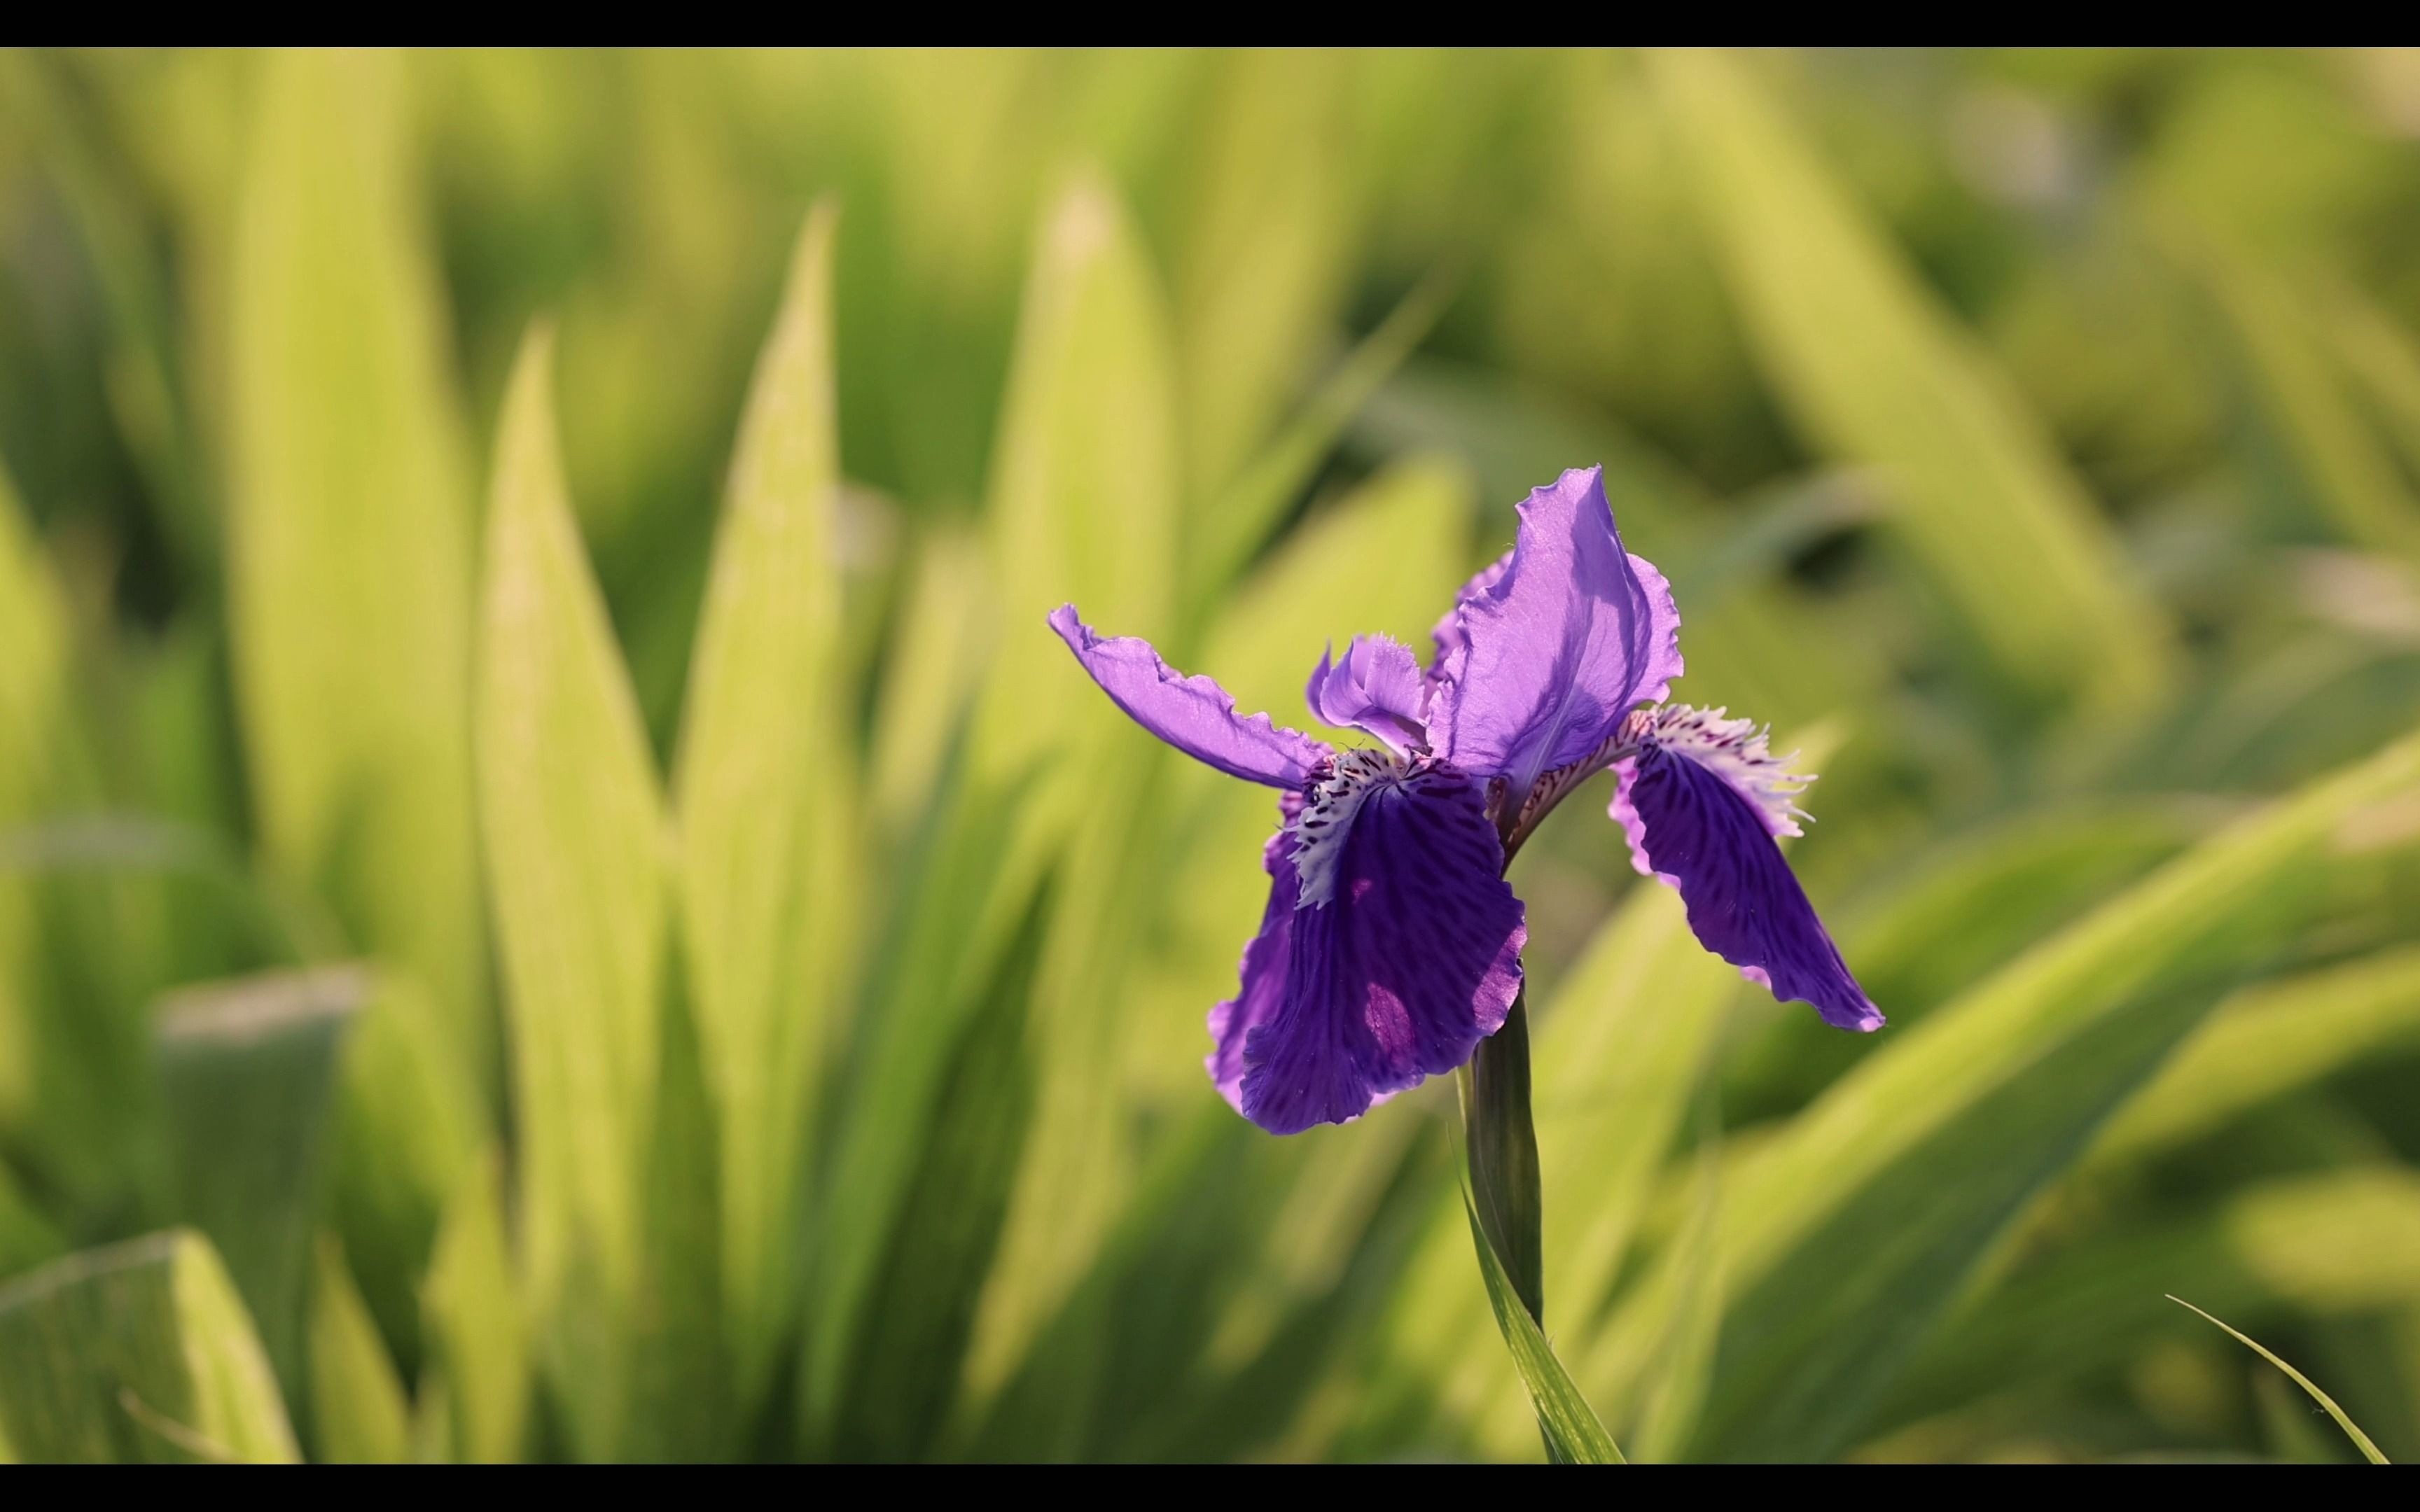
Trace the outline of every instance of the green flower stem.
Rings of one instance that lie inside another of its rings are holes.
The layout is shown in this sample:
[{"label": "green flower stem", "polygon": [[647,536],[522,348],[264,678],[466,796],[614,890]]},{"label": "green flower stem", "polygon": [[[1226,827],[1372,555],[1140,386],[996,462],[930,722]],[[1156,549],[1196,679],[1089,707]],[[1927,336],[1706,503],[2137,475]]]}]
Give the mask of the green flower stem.
[{"label": "green flower stem", "polygon": [[1470,1061],[1458,1072],[1472,1199],[1481,1227],[1530,1318],[1544,1327],[1541,1168],[1532,1117],[1529,1041],[1525,994],[1515,999],[1500,1030],[1481,1042]]}]

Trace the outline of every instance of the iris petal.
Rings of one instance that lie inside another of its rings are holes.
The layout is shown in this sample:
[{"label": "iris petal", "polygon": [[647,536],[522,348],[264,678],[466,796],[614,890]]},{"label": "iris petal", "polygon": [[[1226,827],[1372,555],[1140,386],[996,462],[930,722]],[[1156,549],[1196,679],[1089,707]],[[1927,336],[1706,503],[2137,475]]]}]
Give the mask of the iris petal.
[{"label": "iris petal", "polygon": [[1780,853],[1776,835],[1798,833],[1790,798],[1797,785],[1768,754],[1747,721],[1714,720],[1684,708],[1664,711],[1666,721],[1698,719],[1698,737],[1680,727],[1667,742],[1649,737],[1637,756],[1615,764],[1619,781],[1611,814],[1624,828],[1637,870],[1679,888],[1692,930],[1703,945],[1783,1001],[1807,1001],[1833,1026],[1865,1032],[1883,1026],[1883,1016],[1856,981]]},{"label": "iris petal", "polygon": [[1421,671],[1411,649],[1385,635],[1364,635],[1353,640],[1342,663],[1324,654],[1306,688],[1306,701],[1315,716],[1329,726],[1365,730],[1402,754],[1427,743],[1421,707],[1425,697]]},{"label": "iris petal", "polygon": [[1683,669],[1677,643],[1679,619],[1668,585],[1652,565],[1623,549],[1597,469],[1569,471],[1551,487],[1538,488],[1520,507],[1521,522],[1512,558],[1472,580],[1450,625],[1439,627],[1435,690],[1428,713],[1433,746],[1466,772],[1505,779],[1516,803],[1542,774],[1583,760],[1613,735],[1631,709],[1642,702],[1660,702]]},{"label": "iris petal", "polygon": [[1457,770],[1423,763],[1394,765],[1354,803],[1348,828],[1333,840],[1332,886],[1326,902],[1303,907],[1295,865],[1297,831],[1288,831],[1268,853],[1273,887],[1261,934],[1246,951],[1244,991],[1212,1021],[1222,1050],[1211,1059],[1218,1079],[1226,1047],[1242,1033],[1237,1106],[1263,1128],[1280,1134],[1359,1117],[1375,1100],[1461,1066],[1480,1040],[1500,1027],[1521,985],[1520,953],[1527,937],[1522,906],[1498,873],[1502,855],[1478,784]]},{"label": "iris petal", "polygon": [[1073,605],[1063,605],[1048,620],[1088,672],[1122,710],[1164,742],[1230,776],[1285,789],[1299,789],[1329,753],[1326,745],[1293,729],[1275,727],[1267,715],[1238,716],[1233,697],[1208,676],[1187,676],[1169,667],[1147,641],[1134,638],[1102,638],[1081,622]]}]

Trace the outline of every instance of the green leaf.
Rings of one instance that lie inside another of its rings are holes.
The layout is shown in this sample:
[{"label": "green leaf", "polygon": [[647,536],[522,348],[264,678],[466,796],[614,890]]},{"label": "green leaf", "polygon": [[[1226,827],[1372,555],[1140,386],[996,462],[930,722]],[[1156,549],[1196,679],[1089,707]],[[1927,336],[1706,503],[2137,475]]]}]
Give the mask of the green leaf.
[{"label": "green leaf", "polygon": [[340,1245],[331,1236],[321,1235],[317,1250],[309,1335],[312,1427],[318,1460],[329,1463],[404,1463],[411,1459],[410,1403],[377,1326],[352,1280]]},{"label": "green leaf", "polygon": [[998,1387],[1093,1259],[1136,1175],[1133,1149],[1119,1134],[1118,1068],[1130,1029],[1121,1007],[1144,914],[1131,903],[1152,876],[1160,834],[1154,792],[1166,755],[1102,698],[1044,624],[1049,610],[1071,599],[1104,632],[1165,636],[1173,620],[1180,483],[1175,366],[1164,299],[1139,236],[1107,186],[1078,178],[1051,209],[1029,286],[1001,432],[989,509],[1004,620],[993,678],[977,716],[970,770],[985,783],[1031,769],[1041,773],[1029,802],[1030,844],[1052,861],[1053,909],[1027,1024],[1027,1051],[1036,1077],[1032,1129],[970,1348],[966,1385],[977,1400]]},{"label": "green leaf", "polygon": [[2086,1163],[2101,1169],[2126,1164],[2217,1130],[2254,1107],[2377,1057],[2420,1042],[2420,949],[2404,949],[2248,988],[2219,1007],[2099,1135]]},{"label": "green leaf", "polygon": [[1544,1322],[1543,1211],[1539,1152],[1531,1107],[1531,1074],[1527,1009],[1524,999],[1517,997],[1502,1026],[1482,1043],[1458,1074],[1472,1213],[1532,1322]]},{"label": "green leaf", "polygon": [[420,1357],[422,1329],[417,1292],[435,1243],[440,1219],[492,1134],[474,1079],[455,1058],[456,1049],[436,1009],[417,981],[390,975],[375,981],[369,1001],[346,1037],[334,1108],[328,1219],[341,1240],[349,1269],[382,1332],[407,1362]]},{"label": "green leaf", "polygon": [[828,202],[812,212],[798,242],[783,307],[760,359],[734,463],[692,664],[676,773],[682,893],[697,1024],[720,1134],[722,1188],[721,1290],[743,1413],[760,1397],[794,1320],[799,1223],[825,1051],[848,975],[861,869],[856,857],[855,762],[840,673],[841,584],[835,540],[838,468],[830,328],[834,210]]},{"label": "green leaf", "polygon": [[629,1334],[642,1237],[642,1170],[657,1087],[664,911],[664,816],[641,718],[564,489],[549,384],[551,341],[542,330],[525,340],[504,405],[489,517],[476,736],[480,810],[504,968],[521,1148],[520,1227],[530,1301],[550,1380],[566,1403],[574,1444],[584,1457],[604,1458],[618,1441],[630,1388]]},{"label": "green leaf", "polygon": [[2387,1458],[2333,1398],[2295,1367],[2252,1338],[2183,1299],[2170,1296],[2171,1300],[2202,1317],[2254,1350],[2287,1375],[2327,1412],[2355,1443],[2368,1461],[2375,1464],[2390,1463]]},{"label": "green leaf", "polygon": [[1727,1181],[1723,1248],[1730,1275],[1723,1361],[1698,1451],[1785,1458],[1822,1455],[1854,1430],[1868,1402],[1918,1345],[1980,1258],[2037,1190],[2073,1162],[2106,1114],[2150,1073],[2218,995],[2212,981],[2260,964],[2325,900],[2319,888],[2338,833],[2372,807],[2420,787],[2420,737],[2410,737],[2206,841],[1909,1030],[1896,1033]]},{"label": "green leaf", "polygon": [[616,1458],[645,1461],[710,1462],[733,1457],[753,1423],[736,1410],[732,1361],[727,1350],[721,1252],[725,1214],[717,1121],[687,984],[695,979],[684,960],[686,949],[668,949],[661,1013],[658,1083],[644,1161],[644,1227],[638,1289],[632,1303],[634,1378],[631,1407],[614,1448]]},{"label": "green leaf", "polygon": [[174,1230],[70,1256],[0,1289],[0,1438],[21,1460],[74,1462],[295,1461],[299,1456],[269,1362],[238,1296],[206,1239],[189,1230]]},{"label": "green leaf", "polygon": [[359,947],[420,978],[466,1065],[483,1074],[492,1063],[471,791],[470,715],[473,490],[446,350],[447,314],[417,210],[399,61],[383,54],[286,52],[260,60],[256,116],[240,179],[228,295],[232,645],[254,800],[271,863],[333,906]]},{"label": "green leaf", "polygon": [[1607,1464],[1623,1462],[1621,1453],[1572,1381],[1523,1302],[1487,1234],[1477,1210],[1466,1199],[1466,1211],[1490,1303],[1521,1375],[1531,1396],[1550,1458],[1559,1463]]},{"label": "green leaf", "polygon": [[308,1384],[303,1360],[304,1298],[314,1206],[327,1150],[328,1111],[342,1039],[370,994],[367,975],[356,967],[280,973],[180,991],[163,1001],[158,1011],[157,1044],[167,1123],[172,1201],[176,1216],[209,1236],[246,1301],[281,1381],[299,1399]]},{"label": "green leaf", "polygon": [[418,1392],[425,1413],[434,1405],[445,1412],[441,1438],[455,1457],[467,1463],[507,1463],[520,1458],[527,1444],[532,1390],[528,1315],[507,1244],[500,1159],[491,1149],[469,1164],[459,1186],[450,1196],[423,1289],[422,1300],[431,1368]]},{"label": "green leaf", "polygon": [[1635,1373],[1639,1408],[1633,1449],[1645,1463],[1674,1459],[1694,1429],[1710,1386],[1722,1330],[1722,1257],[1718,1250],[1721,1171],[1718,1144],[1710,1137],[1696,1155],[1696,1191],[1687,1222],[1674,1241],[1673,1261],[1658,1277],[1671,1288],[1664,1302],[1670,1322],[1652,1365]]},{"label": "green leaf", "polygon": [[1815,443],[1840,460],[1882,469],[1893,492],[1889,524],[1973,633],[1985,662],[2004,684],[2047,704],[2071,699],[2102,715],[2119,713],[2161,688],[2172,656],[2168,627],[2088,496],[2002,378],[1859,212],[1790,122],[1734,58],[1708,50],[1652,52],[1649,69],[1690,153],[1693,185],[1758,356],[1792,416]]}]

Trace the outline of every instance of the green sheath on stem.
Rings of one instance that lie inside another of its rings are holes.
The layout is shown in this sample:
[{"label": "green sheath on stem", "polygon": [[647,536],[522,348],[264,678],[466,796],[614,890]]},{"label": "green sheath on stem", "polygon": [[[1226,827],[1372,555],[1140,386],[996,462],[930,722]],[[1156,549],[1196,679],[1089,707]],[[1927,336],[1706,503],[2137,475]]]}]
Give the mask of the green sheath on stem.
[{"label": "green sheath on stem", "polygon": [[1530,1318],[1543,1326],[1542,1200],[1539,1160],[1531,1109],[1529,1042],[1525,995],[1516,997],[1500,1030],[1481,1041],[1459,1077],[1472,1196],[1480,1222]]}]

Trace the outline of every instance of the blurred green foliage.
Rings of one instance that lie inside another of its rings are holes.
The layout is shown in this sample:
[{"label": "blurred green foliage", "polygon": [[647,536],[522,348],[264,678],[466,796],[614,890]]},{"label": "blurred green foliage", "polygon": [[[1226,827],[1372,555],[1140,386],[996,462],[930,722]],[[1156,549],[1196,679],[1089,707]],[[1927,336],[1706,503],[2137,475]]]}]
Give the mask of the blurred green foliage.
[{"label": "blurred green foliage", "polygon": [[[2420,54],[2382,53],[102,53],[0,54],[0,1458],[211,1459],[1537,1458],[1527,1376],[1580,1443],[1594,1413],[1633,1458],[2355,1458],[2264,1365],[2164,1297],[2206,1304],[2297,1362],[2394,1458],[2420,1451]],[[1236,1119],[1203,1081],[1203,1023],[1260,909],[1266,796],[1187,765],[1122,722],[1042,628],[1064,598],[1297,725],[1310,653],[1360,630],[1420,637],[1534,485],[1599,461],[1630,541],[1669,574],[1685,621],[1683,697],[1769,719],[1825,772],[1794,860],[1892,1027],[1840,1037],[1712,961],[1583,803],[1525,851],[1550,1337],[1501,1347],[1471,1254],[1445,1089],[1283,1142]]]}]

